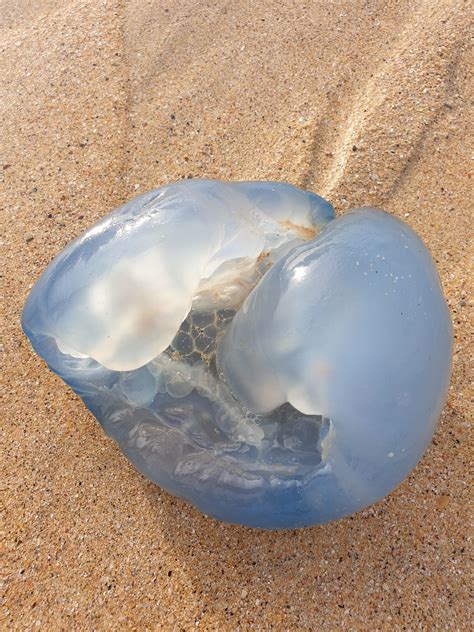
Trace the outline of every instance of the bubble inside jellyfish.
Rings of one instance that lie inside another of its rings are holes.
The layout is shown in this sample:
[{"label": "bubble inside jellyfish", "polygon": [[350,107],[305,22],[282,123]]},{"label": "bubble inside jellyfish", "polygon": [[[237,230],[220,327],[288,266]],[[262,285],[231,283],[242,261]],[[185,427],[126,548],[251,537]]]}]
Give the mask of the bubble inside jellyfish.
[{"label": "bubble inside jellyfish", "polygon": [[291,528],[323,523],[351,514],[384,497],[410,473],[429,445],[448,391],[452,354],[452,325],[435,266],[422,241],[406,224],[387,213],[365,207],[336,218],[332,206],[320,196],[285,183],[191,180],[161,187],[136,198],[106,216],[69,245],[49,265],[31,290],[22,315],[22,326],[36,352],[75,391],[137,469],[168,492],[193,504],[206,514],[225,521],[260,528]]}]

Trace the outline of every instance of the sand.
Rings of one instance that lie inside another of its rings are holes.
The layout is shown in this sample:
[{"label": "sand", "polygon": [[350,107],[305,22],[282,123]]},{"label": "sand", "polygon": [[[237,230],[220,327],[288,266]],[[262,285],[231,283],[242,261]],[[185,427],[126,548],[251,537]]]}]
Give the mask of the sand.
[{"label": "sand", "polygon": [[[469,369],[469,234],[472,209],[470,162],[472,151],[468,34],[473,21],[468,1],[289,1],[237,2],[128,0],[1,0],[0,163],[3,310],[2,495],[6,519],[4,542],[5,592],[2,629],[29,630],[237,630],[361,630],[468,629],[468,527],[470,439]],[[333,524],[297,531],[263,532],[217,523],[148,482],[130,465],[77,398],[33,353],[19,326],[21,308],[31,286],[47,263],[75,236],[110,209],[137,193],[167,182],[190,177],[286,180],[309,188],[332,200],[339,215],[357,205],[376,205],[406,220],[423,238],[436,260],[452,314],[456,341],[452,385],[434,442],[412,475],[386,499],[359,514]]]}]

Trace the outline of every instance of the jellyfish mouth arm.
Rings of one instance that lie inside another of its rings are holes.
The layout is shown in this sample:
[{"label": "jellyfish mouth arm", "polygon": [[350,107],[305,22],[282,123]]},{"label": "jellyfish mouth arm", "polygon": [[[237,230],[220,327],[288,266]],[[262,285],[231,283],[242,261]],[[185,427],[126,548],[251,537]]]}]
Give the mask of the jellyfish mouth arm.
[{"label": "jellyfish mouth arm", "polygon": [[[131,370],[143,365],[166,349],[194,304],[201,309],[238,306],[258,281],[272,260],[264,255],[283,252],[303,239],[302,232],[309,232],[315,205],[310,195],[294,187],[273,183],[259,183],[258,187],[244,183],[231,184],[217,181],[197,180],[163,187],[125,205],[97,224],[69,246],[46,270],[26,307],[23,320],[28,328],[29,320],[59,341],[61,348],[91,357],[111,370]],[[41,307],[42,319],[30,318],[32,305],[40,290],[44,292]],[[266,201],[270,195],[275,213],[271,213]]]},{"label": "jellyfish mouth arm", "polygon": [[327,452],[333,459],[335,476],[340,471],[341,482],[346,479],[347,468],[352,468],[362,498],[364,490],[392,488],[402,466],[407,471],[417,463],[431,438],[449,384],[452,332],[449,314],[432,260],[419,238],[402,222],[380,211],[361,209],[333,221],[313,240],[296,246],[275,264],[246,298],[220,343],[217,359],[225,381],[238,400],[251,410],[264,415],[287,402],[305,415],[321,415],[331,419],[334,435]]}]

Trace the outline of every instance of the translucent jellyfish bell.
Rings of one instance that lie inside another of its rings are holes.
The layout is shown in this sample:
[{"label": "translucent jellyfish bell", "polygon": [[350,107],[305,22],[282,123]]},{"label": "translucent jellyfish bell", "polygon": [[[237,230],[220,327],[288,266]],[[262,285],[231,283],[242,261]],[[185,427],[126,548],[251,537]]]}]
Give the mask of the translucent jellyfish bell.
[{"label": "translucent jellyfish bell", "polygon": [[432,259],[420,239],[407,225],[384,212],[361,208],[335,220],[332,206],[320,197],[284,183],[260,182],[228,183],[198,180],[165,186],[138,197],[104,218],[57,256],[33,287],[23,313],[22,325],[37,353],[77,392],[136,467],[169,492],[186,499],[206,513],[229,522],[265,528],[299,527],[329,521],[354,512],[384,496],[412,470],[431,440],[447,391],[451,369],[452,333],[449,313]]}]

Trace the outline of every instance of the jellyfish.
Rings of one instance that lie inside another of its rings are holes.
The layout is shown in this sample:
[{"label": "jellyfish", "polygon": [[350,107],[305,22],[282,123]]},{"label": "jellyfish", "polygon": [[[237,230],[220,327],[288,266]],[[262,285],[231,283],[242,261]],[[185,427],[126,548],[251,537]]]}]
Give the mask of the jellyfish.
[{"label": "jellyfish", "polygon": [[104,217],[64,249],[45,270],[30,292],[22,316],[22,326],[36,352],[79,396],[135,467],[165,490],[193,504],[204,513],[227,522],[268,529],[303,527],[328,522],[358,511],[385,496],[411,472],[429,445],[447,394],[452,362],[452,324],[435,265],[422,241],[407,224],[385,212],[369,208],[356,209],[336,218],[332,204],[317,195],[283,182],[190,180],[159,187],[134,199]]}]

